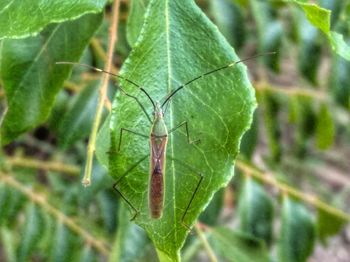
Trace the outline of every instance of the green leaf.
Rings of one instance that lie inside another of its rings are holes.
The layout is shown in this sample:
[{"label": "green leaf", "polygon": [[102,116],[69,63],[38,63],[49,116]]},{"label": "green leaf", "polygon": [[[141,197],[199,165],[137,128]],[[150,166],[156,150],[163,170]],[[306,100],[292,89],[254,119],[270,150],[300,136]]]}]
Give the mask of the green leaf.
[{"label": "green leaf", "polygon": [[250,261],[259,262],[268,262],[269,258],[267,250],[264,244],[260,241],[245,234],[239,232],[233,231],[231,229],[223,227],[218,227],[213,230],[211,235],[210,242],[215,248],[215,250],[218,250],[218,253],[228,261],[235,262],[252,262]]},{"label": "green leaf", "polygon": [[301,204],[291,199],[287,195],[283,199],[282,215],[281,236],[278,246],[279,261],[284,262],[302,262],[306,261],[309,256],[312,252],[314,247],[315,241],[316,232],[315,227],[312,216],[306,208]]},{"label": "green leaf", "polygon": [[52,243],[52,245],[50,261],[57,262],[63,262],[67,261],[68,262],[73,260],[73,254],[77,247],[79,242],[76,241],[76,236],[71,233],[63,223],[59,222],[56,225],[56,229]]},{"label": "green leaf", "polygon": [[[157,252],[163,259],[178,260],[178,255],[188,232],[181,220],[199,181],[199,173],[203,175],[203,180],[184,219],[185,224],[192,225],[199,214],[206,206],[216,191],[227,184],[233,175],[232,168],[233,161],[238,152],[239,142],[244,132],[251,125],[253,111],[256,105],[253,89],[248,79],[245,66],[239,64],[231,68],[206,77],[186,87],[174,96],[165,115],[165,120],[169,130],[184,121],[188,121],[190,135],[191,139],[200,139],[200,143],[188,144],[185,130],[181,128],[170,135],[167,150],[168,157],[165,175],[165,205],[162,219],[150,219],[148,204],[149,143],[147,139],[128,133],[123,136],[123,145],[120,153],[115,153],[120,134],[120,128],[127,128],[148,135],[150,131],[150,125],[144,113],[134,99],[119,94],[114,101],[110,124],[111,149],[105,146],[108,145],[108,131],[102,129],[103,137],[97,151],[103,154],[97,157],[104,163],[109,163],[110,174],[117,179],[127,172],[127,176],[123,177],[118,186],[125,196],[139,212],[135,222],[145,229],[157,248]],[[147,12],[145,26],[136,46],[124,65],[121,73],[126,77],[143,86],[154,100],[158,100],[166,96],[171,90],[201,74],[222,66],[238,59],[233,50],[216,28],[191,0],[184,1],[152,1]],[[122,82],[124,88],[132,94],[138,96],[142,104],[151,112],[152,108],[148,98],[128,83]]]},{"label": "green leaf", "polygon": [[252,13],[256,22],[258,32],[259,42],[259,52],[263,53],[266,52],[276,52],[276,54],[271,56],[266,56],[262,57],[265,64],[271,69],[276,72],[280,71],[279,70],[279,64],[282,45],[282,40],[284,32],[281,22],[277,18],[277,13],[268,1],[250,0],[251,5],[252,9]]},{"label": "green leaf", "polygon": [[215,1],[210,1],[210,12],[214,19],[215,23],[218,27],[220,31],[232,45],[236,49],[240,49],[243,45],[245,40],[246,32],[244,16],[242,8],[235,3],[230,0],[217,0]]},{"label": "green leaf", "polygon": [[346,44],[344,40],[342,35],[334,31],[331,31],[330,27],[331,23],[331,11],[327,9],[321,7],[316,4],[312,3],[306,3],[300,0],[286,0],[284,1],[296,3],[301,7],[310,23],[323,32],[327,37],[331,45],[334,52],[348,60],[350,60],[350,46]]},{"label": "green leaf", "polygon": [[30,260],[29,257],[33,251],[33,250],[37,245],[42,233],[43,226],[43,220],[40,211],[36,205],[31,203],[26,207],[25,216],[25,223],[22,230],[21,235],[21,240],[19,244],[18,253],[18,261],[26,261]]},{"label": "green leaf", "polygon": [[321,106],[317,121],[316,130],[316,139],[318,148],[324,150],[329,148],[333,143],[335,135],[335,128],[332,115],[328,106],[328,105],[323,103]]},{"label": "green leaf", "polygon": [[45,121],[49,114],[54,102],[56,96],[62,86],[63,82],[68,76],[70,71],[69,67],[64,67],[60,65],[54,65],[58,61],[77,61],[81,55],[90,38],[98,27],[102,19],[102,14],[97,15],[87,15],[75,21],[50,26],[37,36],[24,39],[16,40],[9,39],[1,41],[0,52],[0,76],[3,82],[6,95],[8,108],[1,126],[2,143],[6,144],[15,138],[20,134],[35,127]]},{"label": "green leaf", "polygon": [[1,240],[3,257],[5,257],[5,261],[10,262],[15,262],[17,261],[15,249],[16,244],[15,241],[15,236],[16,232],[12,229],[7,228],[2,226],[0,229],[0,236]]},{"label": "green leaf", "polygon": [[80,92],[75,98],[72,102],[69,108],[66,112],[61,121],[60,126],[58,130],[58,137],[61,148],[66,148],[70,146],[75,142],[83,138],[87,138],[90,133],[97,105],[98,97],[98,93],[99,81],[93,81]]},{"label": "green leaf", "polygon": [[317,83],[317,73],[320,63],[322,47],[320,39],[320,34],[318,30],[307,21],[300,9],[297,8],[293,9],[293,13],[295,21],[299,47],[298,62],[298,68],[302,75],[313,84],[316,85]]},{"label": "green leaf", "polygon": [[317,227],[318,237],[322,242],[326,242],[327,238],[336,234],[342,229],[344,225],[348,223],[348,221],[344,220],[325,211],[321,209],[318,209],[317,220]]},{"label": "green leaf", "polygon": [[244,135],[241,141],[240,154],[247,158],[247,159],[251,159],[252,158],[256,148],[258,141],[258,127],[259,129],[258,116],[257,112],[256,110],[253,117],[253,121],[251,127]]},{"label": "green leaf", "polygon": [[280,141],[281,134],[281,130],[279,122],[280,122],[278,117],[281,106],[279,102],[279,97],[275,94],[269,91],[264,92],[261,96],[261,102],[264,112],[263,116],[264,118],[264,123],[266,127],[266,132],[268,143],[269,148],[272,160],[279,161],[281,157],[282,153],[282,149]]},{"label": "green leaf", "polygon": [[350,109],[350,87],[348,83],[350,82],[350,74],[347,72],[350,72],[350,62],[339,56],[334,55],[332,61],[330,79],[329,86],[332,91],[333,96],[338,103],[347,109]]},{"label": "green leaf", "polygon": [[80,262],[92,262],[99,261],[95,252],[90,245],[85,245],[81,252],[79,259]]},{"label": "green leaf", "polygon": [[123,204],[121,204],[118,213],[118,229],[115,240],[113,246],[111,254],[108,261],[113,262],[115,261],[128,262],[138,261],[144,254],[148,246],[149,242],[145,231],[138,226],[133,223],[129,221],[128,214],[129,213],[126,206]]},{"label": "green leaf", "polygon": [[225,189],[223,188],[216,193],[212,199],[209,204],[201,215],[200,214],[199,220],[203,223],[207,225],[212,226],[216,225],[217,223],[223,207],[223,203],[224,199]]},{"label": "green leaf", "polygon": [[20,38],[32,36],[39,32],[50,23],[61,22],[78,18],[87,13],[99,13],[103,10],[106,0],[87,0],[75,1],[73,4],[71,1],[53,0],[49,1],[41,0],[34,1],[28,0],[13,0],[11,1],[2,1],[0,4],[0,38]]},{"label": "green leaf", "polygon": [[253,236],[255,238],[264,240],[268,245],[271,243],[273,230],[273,219],[274,213],[273,204],[271,198],[267,194],[262,186],[256,182],[250,177],[246,177],[243,185],[242,192],[239,199],[239,207],[240,227],[242,231]]},{"label": "green leaf", "polygon": [[127,39],[130,46],[134,46],[141,32],[142,27],[144,22],[144,18],[147,6],[149,2],[149,0],[131,0],[130,5],[130,10],[128,15],[127,26]]}]

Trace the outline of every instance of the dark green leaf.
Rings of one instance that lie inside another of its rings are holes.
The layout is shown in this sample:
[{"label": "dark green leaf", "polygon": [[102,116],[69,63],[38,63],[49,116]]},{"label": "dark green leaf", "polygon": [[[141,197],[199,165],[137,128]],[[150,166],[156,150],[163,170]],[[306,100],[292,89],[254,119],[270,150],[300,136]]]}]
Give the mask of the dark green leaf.
[{"label": "dark green leaf", "polygon": [[145,232],[143,229],[129,221],[127,206],[126,208],[124,204],[119,207],[118,222],[118,229],[109,260],[111,262],[117,261],[124,262],[129,262],[138,261],[140,257],[144,255],[145,251],[148,247],[149,241]]},{"label": "dark green leaf", "polygon": [[322,104],[319,112],[317,121],[316,130],[316,134],[317,144],[318,148],[324,150],[328,148],[333,144],[335,133],[335,128],[332,115],[329,108],[327,104]]},{"label": "dark green leaf", "polygon": [[210,1],[210,10],[215,22],[218,27],[220,31],[232,45],[236,50],[241,48],[244,44],[246,33],[244,16],[242,8],[230,0],[218,0],[214,1]]},{"label": "dark green leaf", "polygon": [[50,1],[40,0],[35,1],[27,0],[15,0],[11,1],[2,1],[0,4],[0,38],[21,38],[36,34],[49,24],[49,23],[58,22],[75,19],[87,13],[99,13],[103,10],[106,0],[84,0],[72,2],[65,0],[54,0]]},{"label": "dark green leaf", "polygon": [[239,207],[240,227],[242,231],[253,236],[255,238],[264,240],[268,245],[271,243],[273,230],[273,219],[274,213],[273,204],[271,198],[267,194],[262,186],[256,182],[250,177],[246,177],[243,185],[242,192],[239,199]]},{"label": "dark green leaf", "polygon": [[350,85],[349,87],[350,79],[350,74],[347,72],[350,72],[350,62],[341,57],[337,55],[333,56],[332,64],[331,68],[332,68],[330,76],[330,88],[335,99],[338,103],[347,109],[350,109]]},{"label": "dark green leaf", "polygon": [[272,56],[265,56],[262,58],[265,64],[270,68],[276,72],[280,71],[279,70],[279,63],[281,52],[283,33],[284,31],[281,22],[277,20],[277,12],[271,5],[268,1],[250,0],[252,11],[256,24],[258,32],[259,40],[259,48],[261,53],[266,52],[276,52],[276,54]]},{"label": "dark green leaf", "polygon": [[316,85],[317,83],[317,72],[320,64],[321,54],[321,47],[320,34],[318,30],[308,22],[301,10],[294,8],[293,11],[296,27],[298,42],[299,43],[298,66],[299,70],[303,76],[313,84]]},{"label": "dark green leaf", "polygon": [[312,252],[314,247],[316,234],[315,226],[311,215],[307,209],[301,204],[291,199],[286,195],[283,200],[282,214],[281,237],[278,247],[279,261],[284,262],[305,262],[309,256]]},{"label": "dark green leaf", "polygon": [[277,96],[271,92],[264,92],[261,96],[261,102],[264,112],[263,117],[264,115],[264,122],[266,129],[266,133],[268,141],[269,151],[270,149],[271,158],[275,161],[279,161],[281,157],[282,151],[280,140],[281,135],[280,122],[278,117],[280,112],[280,104]]},{"label": "dark green leaf", "polygon": [[199,220],[205,224],[211,226],[213,226],[217,224],[218,220],[222,210],[223,204],[224,199],[225,189],[220,189],[214,196],[202,214],[200,215]]},{"label": "dark green leaf", "polygon": [[[191,225],[208,203],[216,191],[227,183],[232,176],[232,162],[237,154],[240,140],[244,132],[250,125],[255,104],[254,92],[246,74],[246,68],[240,64],[232,68],[206,77],[191,84],[176,94],[172,99],[165,116],[165,120],[169,130],[183,121],[188,121],[191,139],[200,139],[200,143],[189,145],[186,138],[185,132],[182,128],[171,134],[169,138],[165,185],[165,206],[162,219],[150,219],[147,200],[149,164],[149,141],[141,137],[128,133],[123,136],[122,149],[121,153],[115,153],[122,126],[149,135],[150,125],[145,115],[134,99],[118,94],[114,102],[110,125],[111,135],[111,150],[101,143],[97,152],[104,153],[98,157],[104,164],[109,162],[110,174],[119,179],[124,173],[129,172],[118,185],[124,195],[139,212],[136,222],[146,230],[156,246],[160,257],[176,260],[188,232],[181,220],[198,183],[200,172],[204,178],[185,218],[184,223]],[[238,59],[233,50],[216,28],[191,0],[184,1],[152,1],[149,5],[143,34],[123,67],[122,74],[143,86],[154,100],[159,100],[175,88],[199,75]],[[123,82],[123,87],[132,94],[137,95],[148,111],[152,110],[149,100],[131,85]],[[109,143],[105,137],[99,140]],[[109,133],[102,129],[103,135]],[[137,162],[144,158],[142,162]]]},{"label": "dark green leaf", "polygon": [[320,209],[318,210],[317,221],[317,227],[318,237],[322,242],[326,242],[327,238],[336,234],[337,234],[348,221],[342,219]]},{"label": "dark green leaf", "polygon": [[233,231],[228,228],[220,227],[213,229],[212,234],[210,238],[210,243],[214,246],[218,253],[228,261],[235,262],[239,261],[240,262],[268,262],[269,258],[267,250],[264,244],[260,241],[245,234],[238,232]]},{"label": "dark green leaf", "polygon": [[56,96],[62,86],[63,82],[69,74],[70,69],[61,65],[54,65],[58,61],[77,61],[91,37],[101,22],[102,15],[86,15],[76,21],[53,25],[50,26],[37,36],[19,40],[2,40],[0,48],[0,76],[2,79],[7,99],[8,109],[1,125],[2,143],[7,143],[20,134],[36,126],[46,120],[53,105]]},{"label": "dark green leaf", "polygon": [[146,9],[149,2],[149,0],[131,0],[130,3],[130,9],[127,22],[127,39],[130,46],[134,46],[135,43],[140,34],[143,25]]},{"label": "dark green leaf", "polygon": [[21,232],[21,240],[19,244],[18,253],[18,261],[28,261],[30,256],[34,249],[37,245],[42,233],[43,227],[43,220],[40,211],[36,205],[31,203],[26,207],[25,218],[25,222],[23,228]]},{"label": "dark green leaf", "polygon": [[50,261],[55,262],[65,262],[65,261],[69,262],[73,260],[73,255],[76,250],[78,246],[78,242],[76,241],[76,237],[73,233],[69,231],[65,225],[59,222],[56,225],[56,230],[54,236],[54,238],[51,244],[52,244],[51,254]]},{"label": "dark green leaf", "polygon": [[251,159],[255,151],[258,141],[258,124],[259,126],[257,112],[256,110],[253,117],[253,121],[251,127],[244,135],[241,141],[240,152],[240,154],[245,156],[247,159]]},{"label": "dark green leaf", "polygon": [[72,102],[70,108],[66,112],[62,119],[62,121],[58,130],[58,137],[60,145],[64,148],[68,147],[78,140],[83,138],[88,137],[92,126],[96,109],[98,97],[98,91],[99,81],[95,81],[90,84],[83,89],[75,98]]}]

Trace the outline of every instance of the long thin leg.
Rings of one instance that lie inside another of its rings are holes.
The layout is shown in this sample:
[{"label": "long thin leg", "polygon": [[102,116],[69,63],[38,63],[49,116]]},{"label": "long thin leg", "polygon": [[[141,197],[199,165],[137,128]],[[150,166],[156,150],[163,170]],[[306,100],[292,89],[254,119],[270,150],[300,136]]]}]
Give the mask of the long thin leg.
[{"label": "long thin leg", "polygon": [[121,192],[117,187],[121,180],[127,176],[130,172],[131,171],[136,167],[148,157],[148,155],[146,155],[142,158],[135,164],[130,168],[114,183],[113,187],[114,191],[115,189],[119,194],[129,206],[133,209],[134,213],[133,217],[129,220],[132,221],[136,218],[139,213],[139,212],[131,203]]},{"label": "long thin leg", "polygon": [[197,193],[200,186],[204,178],[202,174],[194,170],[189,166],[181,161],[176,159],[171,156],[169,156],[169,159],[180,163],[187,168],[192,171],[195,175],[199,177],[199,179],[194,191],[191,197],[181,218],[181,223],[186,229],[191,230],[191,229],[185,222],[185,218]]},{"label": "long thin leg", "polygon": [[175,131],[181,127],[184,126],[186,131],[186,135],[188,143],[191,144],[200,142],[200,139],[195,140],[191,140],[190,138],[188,125],[187,121],[184,121],[180,123],[180,124],[173,128],[168,131],[168,135],[169,134]]},{"label": "long thin leg", "polygon": [[120,135],[118,148],[118,152],[120,151],[122,142],[122,138],[123,132],[128,132],[142,137],[149,138],[149,136],[145,135],[135,131],[125,128],[121,128],[120,131]]},{"label": "long thin leg", "polygon": [[195,189],[187,206],[183,215],[182,216],[181,221],[182,225],[186,227],[188,230],[192,230],[191,229],[185,222],[185,218],[188,211],[197,193],[201,183],[202,183],[203,177],[204,176],[200,173],[195,173],[199,178],[199,180]]}]

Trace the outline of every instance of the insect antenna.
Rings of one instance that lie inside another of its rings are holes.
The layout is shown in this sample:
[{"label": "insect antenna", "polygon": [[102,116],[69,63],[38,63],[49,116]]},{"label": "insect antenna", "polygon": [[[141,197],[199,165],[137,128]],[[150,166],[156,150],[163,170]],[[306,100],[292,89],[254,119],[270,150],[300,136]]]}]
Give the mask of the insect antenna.
[{"label": "insect antenna", "polygon": [[272,55],[277,53],[275,52],[265,52],[267,53],[258,54],[251,57],[247,58],[237,61],[233,62],[223,66],[207,72],[203,74],[199,75],[185,83],[186,84],[181,85],[173,90],[169,95],[167,95],[164,101],[161,106],[163,108],[170,100],[175,94],[186,86],[203,77],[214,73],[227,68],[235,66],[236,64],[262,56],[267,55]]},{"label": "insect antenna", "polygon": [[[86,64],[71,62],[56,62],[56,64],[65,64],[82,66],[88,68],[97,72],[100,72],[108,74],[114,76],[123,80],[133,85],[141,90],[148,98],[152,104],[154,111],[156,107],[155,104],[153,100],[144,88],[137,84],[131,80],[120,75],[112,73],[102,69],[91,66]],[[143,105],[142,104],[138,99],[137,97],[130,94],[125,91],[124,89],[119,86],[118,87],[119,89],[123,94],[136,100],[136,101],[142,109],[147,116],[149,121],[152,123],[152,121]]]}]

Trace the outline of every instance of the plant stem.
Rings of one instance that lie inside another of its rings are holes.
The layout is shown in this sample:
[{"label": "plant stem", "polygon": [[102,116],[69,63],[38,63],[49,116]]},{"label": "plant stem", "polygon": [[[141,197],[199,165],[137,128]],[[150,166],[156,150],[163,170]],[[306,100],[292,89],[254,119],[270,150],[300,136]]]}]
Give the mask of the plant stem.
[{"label": "plant stem", "polygon": [[87,243],[93,247],[102,254],[106,256],[110,253],[110,249],[107,243],[102,240],[98,240],[87,231],[79,226],[78,224],[59,210],[52,206],[46,202],[47,197],[43,195],[39,194],[28,188],[15,179],[14,179],[12,175],[0,173],[0,180],[4,183],[14,188],[23,194],[31,200],[31,201],[44,209],[53,216],[59,221],[60,221],[73,231],[82,237]]},{"label": "plant stem", "polygon": [[195,226],[196,233],[198,234],[199,238],[201,241],[205,249],[208,254],[209,258],[211,262],[216,262],[218,261],[215,254],[207,240],[206,236],[205,236],[200,227],[198,223],[196,223]]},{"label": "plant stem", "polygon": [[310,204],[318,209],[320,209],[325,212],[332,215],[340,218],[349,222],[350,222],[350,215],[342,211],[327,204],[320,200],[315,196],[308,195],[298,190],[287,185],[288,184],[278,182],[272,174],[266,173],[260,171],[248,164],[240,160],[236,160],[236,167],[242,171],[245,175],[249,175],[265,183],[273,186],[279,189],[283,193],[285,193]]},{"label": "plant stem", "polygon": [[23,167],[28,168],[39,169],[53,171],[64,173],[69,175],[73,175],[75,176],[80,174],[80,171],[79,167],[72,165],[65,164],[60,162],[50,161],[42,161],[34,159],[18,157],[8,157],[7,159],[6,157],[6,162],[11,166]]},{"label": "plant stem", "polygon": [[[100,125],[104,106],[107,96],[108,83],[110,76],[109,74],[104,74],[103,79],[101,85],[99,89],[99,100],[92,129],[89,140],[88,144],[87,153],[87,158],[85,167],[84,176],[82,182],[83,186],[89,186],[91,183],[91,178],[92,168],[96,144],[97,133]],[[112,19],[111,24],[109,30],[109,41],[108,48],[107,61],[104,69],[111,72],[114,47],[117,40],[118,23],[120,0],[115,0],[113,6],[112,15]]]}]

